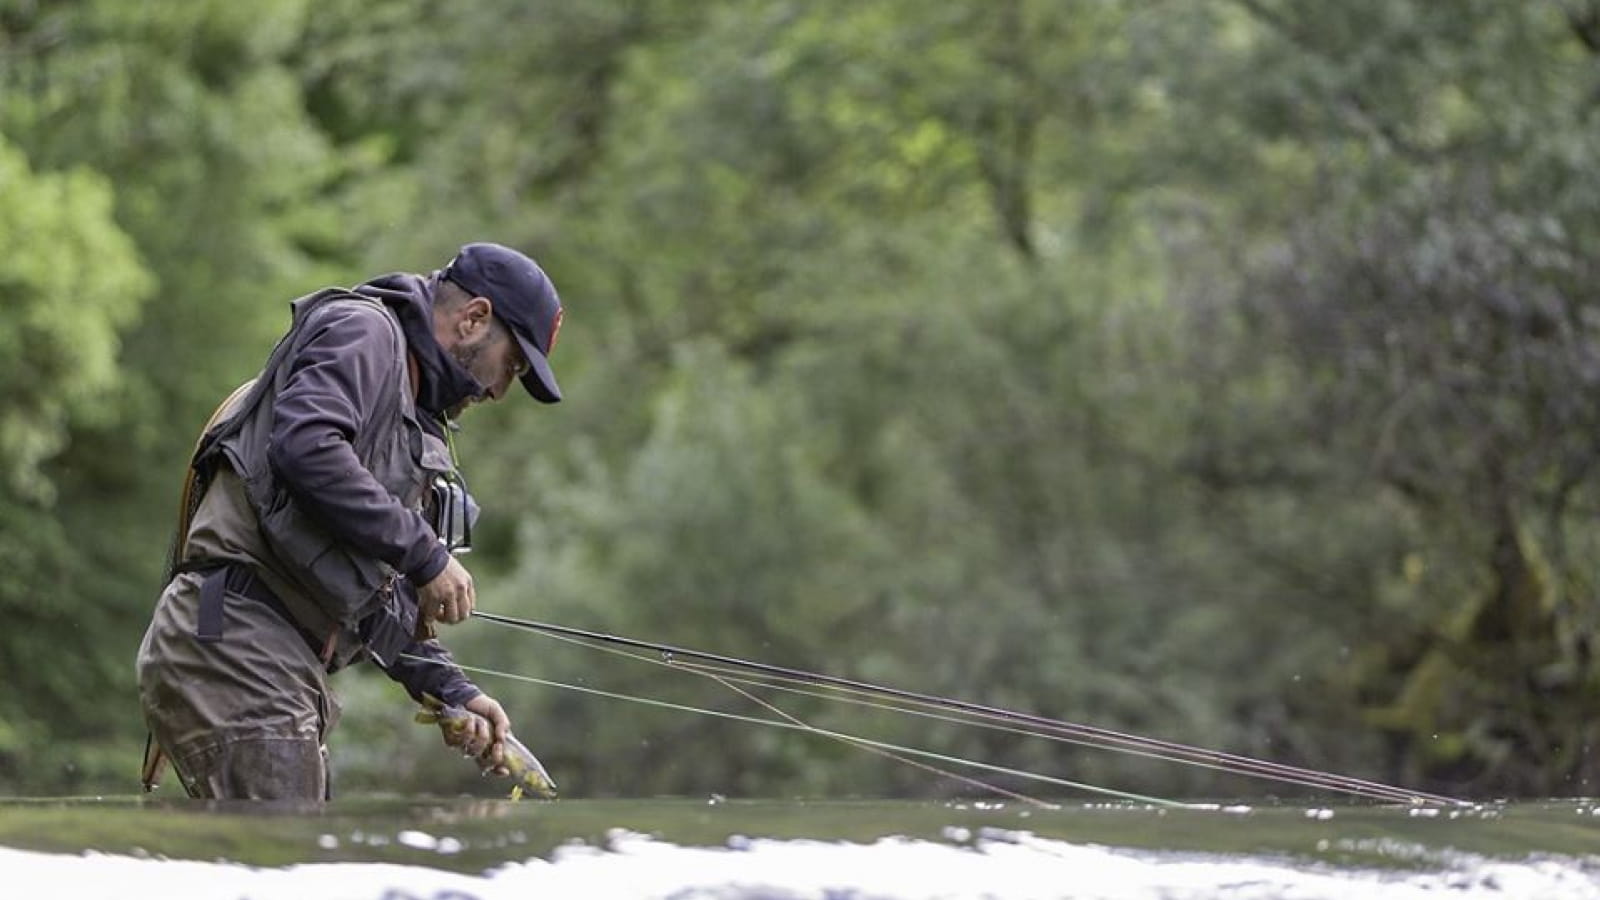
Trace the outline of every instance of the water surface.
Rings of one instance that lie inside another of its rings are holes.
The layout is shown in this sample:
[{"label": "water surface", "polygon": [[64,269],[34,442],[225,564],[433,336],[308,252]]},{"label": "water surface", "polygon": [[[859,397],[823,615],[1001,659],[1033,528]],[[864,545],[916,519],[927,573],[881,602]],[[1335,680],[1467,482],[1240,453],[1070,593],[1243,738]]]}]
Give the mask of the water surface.
[{"label": "water surface", "polygon": [[862,801],[589,800],[523,801],[362,799],[311,807],[98,798],[0,801],[0,867],[12,885],[38,883],[63,896],[144,897],[359,898],[640,897],[705,898],[1077,897],[1088,898],[1318,898],[1507,897],[1600,899],[1600,800],[1574,800],[1484,804],[1456,809],[1375,805],[1215,804],[1176,810],[1131,803],[1066,803],[1054,810],[1013,803]]}]

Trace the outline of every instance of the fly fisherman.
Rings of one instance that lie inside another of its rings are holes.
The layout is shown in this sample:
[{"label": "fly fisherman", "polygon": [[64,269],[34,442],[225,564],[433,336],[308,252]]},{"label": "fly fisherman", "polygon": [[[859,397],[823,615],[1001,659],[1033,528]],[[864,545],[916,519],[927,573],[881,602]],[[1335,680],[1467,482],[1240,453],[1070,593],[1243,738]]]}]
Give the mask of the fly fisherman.
[{"label": "fly fisherman", "polygon": [[511,725],[502,707],[450,664],[450,655],[433,636],[433,623],[456,624],[470,616],[475,602],[473,578],[450,551],[463,549],[476,511],[456,470],[449,435],[456,417],[476,401],[503,399],[515,379],[543,404],[562,398],[548,361],[563,315],[553,283],[532,259],[498,244],[473,243],[432,275],[391,274],[355,287],[324,289],[292,302],[292,323],[257,378],[234,393],[207,425],[192,461],[168,578],[139,651],[137,669],[143,714],[152,735],[143,772],[148,790],[169,758],[189,795],[200,798],[322,800],[330,796],[326,742],[340,711],[326,678],[351,663],[370,658],[419,702],[428,696],[471,712],[469,726],[445,732],[446,741],[490,769],[502,764]]}]

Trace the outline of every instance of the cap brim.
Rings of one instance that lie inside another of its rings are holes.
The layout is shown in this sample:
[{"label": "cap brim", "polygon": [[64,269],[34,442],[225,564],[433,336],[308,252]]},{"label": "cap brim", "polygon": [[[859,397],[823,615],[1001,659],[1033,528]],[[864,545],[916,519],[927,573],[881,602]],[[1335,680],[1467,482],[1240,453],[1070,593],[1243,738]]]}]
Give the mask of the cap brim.
[{"label": "cap brim", "polygon": [[532,342],[513,330],[512,332],[525,357],[530,362],[530,367],[520,380],[527,392],[542,403],[556,403],[561,401],[562,395],[546,356]]}]

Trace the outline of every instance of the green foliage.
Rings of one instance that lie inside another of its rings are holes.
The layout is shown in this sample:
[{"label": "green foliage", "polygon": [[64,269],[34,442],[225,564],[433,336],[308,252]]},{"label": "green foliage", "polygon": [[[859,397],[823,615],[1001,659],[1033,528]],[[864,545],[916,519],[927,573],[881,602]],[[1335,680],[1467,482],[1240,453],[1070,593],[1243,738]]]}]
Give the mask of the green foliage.
[{"label": "green foliage", "polygon": [[[0,207],[0,241],[9,249],[0,267],[0,289],[6,300],[0,311],[0,379],[9,387],[0,403],[0,454],[6,491],[12,497],[47,504],[55,495],[38,466],[61,450],[71,420],[112,416],[104,400],[114,387],[119,333],[135,317],[151,283],[127,237],[111,218],[109,189],[103,180],[89,171],[35,175],[19,150],[0,140],[0,182],[8,185]],[[92,267],[80,264],[86,258],[97,261]]]},{"label": "green foliage", "polygon": [[80,641],[68,604],[53,591],[70,562],[70,549],[58,517],[58,479],[42,468],[67,445],[72,427],[114,420],[118,354],[121,334],[136,317],[151,281],[128,237],[112,220],[109,186],[94,172],[34,173],[23,154],[0,137],[0,242],[8,249],[0,267],[0,382],[7,387],[0,401],[0,610],[17,636],[0,657],[0,675],[8,684],[28,686],[0,700],[0,778],[24,780],[23,764],[60,732],[43,715],[80,684],[80,672],[63,664],[74,658],[94,659],[116,635],[94,629],[92,641]]},{"label": "green foliage", "polygon": [[[981,2],[325,2],[95,3],[0,6],[0,282],[1,607],[27,627],[0,641],[0,672],[25,688],[0,709],[0,783],[30,791],[125,784],[139,732],[127,664],[152,595],[178,476],[200,420],[263,359],[294,295],[382,271],[433,268],[465,240],[491,238],[527,248],[553,273],[570,310],[556,361],[568,402],[474,410],[459,444],[485,514],[472,563],[485,607],[890,683],[1300,763],[1468,793],[1564,793],[1591,780],[1596,670],[1594,379],[1600,357],[1590,254],[1600,210],[1592,119],[1600,13],[1592,3],[1252,0],[1204,4]],[[835,743],[483,676],[564,786],[579,793],[928,794],[968,789]],[[1206,774],[783,696],[783,708],[819,725],[1147,792],[1220,793],[1253,789]],[[474,624],[448,636],[463,663],[760,716],[760,708],[710,680]],[[341,782],[358,790],[494,791],[443,759],[382,679],[351,676],[338,749]],[[77,773],[39,764],[48,739]]]},{"label": "green foliage", "polygon": [[[23,340],[27,354],[6,356],[6,428],[12,428],[14,402],[38,437],[26,455],[5,458],[5,476],[55,490],[52,507],[6,505],[4,546],[19,562],[8,569],[0,602],[19,627],[1,660],[17,689],[4,700],[5,718],[29,736],[3,754],[3,783],[35,791],[129,784],[143,738],[129,664],[156,590],[182,469],[200,423],[230,388],[253,374],[287,319],[286,301],[332,273],[348,248],[331,215],[339,195],[327,185],[343,166],[321,134],[307,125],[299,87],[284,57],[299,40],[307,5],[293,0],[244,8],[228,2],[184,4],[153,10],[111,0],[74,5],[24,4],[0,12],[0,132],[8,140],[0,215],[8,224],[7,295],[0,313],[0,341]],[[314,260],[301,247],[314,239],[322,255]]]}]

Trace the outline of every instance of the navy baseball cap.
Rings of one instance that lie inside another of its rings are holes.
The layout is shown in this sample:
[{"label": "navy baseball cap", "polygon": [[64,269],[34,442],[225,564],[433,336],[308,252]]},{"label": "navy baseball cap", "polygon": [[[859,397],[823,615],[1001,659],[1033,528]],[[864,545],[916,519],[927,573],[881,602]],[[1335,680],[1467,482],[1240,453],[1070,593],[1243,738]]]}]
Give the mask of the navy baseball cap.
[{"label": "navy baseball cap", "polygon": [[488,298],[493,305],[493,311],[513,334],[530,365],[520,382],[532,396],[544,403],[558,403],[562,396],[549,362],[563,319],[563,309],[554,285],[542,269],[526,255],[496,243],[476,242],[464,245],[443,271],[442,275],[473,295]]}]

